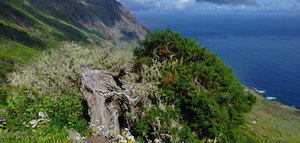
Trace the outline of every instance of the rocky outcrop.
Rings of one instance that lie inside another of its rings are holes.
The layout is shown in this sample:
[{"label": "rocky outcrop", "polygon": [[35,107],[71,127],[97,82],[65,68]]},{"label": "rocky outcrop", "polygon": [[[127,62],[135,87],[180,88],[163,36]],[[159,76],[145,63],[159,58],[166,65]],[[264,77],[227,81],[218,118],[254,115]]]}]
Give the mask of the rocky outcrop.
[{"label": "rocky outcrop", "polygon": [[137,85],[133,85],[125,84],[119,78],[125,74],[125,72],[121,72],[118,74],[105,71],[101,70],[92,70],[85,66],[80,66],[83,70],[82,79],[82,87],[81,89],[89,107],[89,114],[91,118],[90,123],[90,128],[94,131],[100,136],[105,137],[115,137],[120,134],[120,125],[119,120],[127,120],[124,118],[120,119],[120,114],[124,114],[123,113],[121,108],[125,106],[133,111],[135,105],[139,99],[137,95],[134,91],[136,91]]}]

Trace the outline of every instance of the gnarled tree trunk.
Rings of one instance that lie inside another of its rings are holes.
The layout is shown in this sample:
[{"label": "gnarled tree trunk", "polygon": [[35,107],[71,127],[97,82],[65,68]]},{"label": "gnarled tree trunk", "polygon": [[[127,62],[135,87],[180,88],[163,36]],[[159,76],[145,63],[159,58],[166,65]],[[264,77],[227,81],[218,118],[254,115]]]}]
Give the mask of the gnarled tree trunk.
[{"label": "gnarled tree trunk", "polygon": [[[132,91],[135,87],[131,85],[127,85],[123,84],[123,82],[118,79],[120,74],[113,73],[101,70],[91,70],[86,66],[80,66],[83,70],[82,79],[82,87],[81,89],[89,107],[89,114],[91,118],[90,123],[90,127],[92,130],[97,132],[99,136],[108,137],[116,137],[116,135],[120,134],[120,126],[119,122],[120,108],[121,107],[120,102],[115,101],[122,101],[121,105],[122,104],[126,104],[126,107],[132,107],[138,100],[138,98],[134,97]],[[116,98],[121,100],[115,100]]]}]

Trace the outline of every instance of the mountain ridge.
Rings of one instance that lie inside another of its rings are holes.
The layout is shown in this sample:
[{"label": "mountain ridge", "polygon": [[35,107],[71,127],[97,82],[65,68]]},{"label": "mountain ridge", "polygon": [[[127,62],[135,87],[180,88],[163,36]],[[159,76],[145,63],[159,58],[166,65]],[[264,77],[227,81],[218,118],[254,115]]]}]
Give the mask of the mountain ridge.
[{"label": "mountain ridge", "polygon": [[127,49],[135,45],[137,40],[143,39],[147,32],[145,28],[138,23],[134,17],[125,9],[123,5],[115,0],[69,0],[65,1],[53,0],[5,0],[0,2],[0,64],[0,83],[7,83],[6,75],[16,69],[14,64],[24,64],[29,61],[33,57],[38,55],[44,49],[59,47],[63,41],[73,41],[84,44],[98,43],[104,41],[110,41],[123,49]]}]

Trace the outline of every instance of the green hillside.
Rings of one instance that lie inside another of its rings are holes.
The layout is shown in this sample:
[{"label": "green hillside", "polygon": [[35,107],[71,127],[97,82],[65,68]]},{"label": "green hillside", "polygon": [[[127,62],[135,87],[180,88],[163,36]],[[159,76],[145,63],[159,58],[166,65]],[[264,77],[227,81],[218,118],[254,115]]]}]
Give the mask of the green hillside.
[{"label": "green hillside", "polygon": [[0,83],[6,82],[6,74],[14,70],[15,69],[14,64],[23,64],[27,62],[32,57],[38,55],[41,51],[45,49],[58,47],[62,41],[74,41],[86,44],[89,44],[88,40],[90,37],[94,41],[99,41],[104,40],[97,35],[84,31],[83,31],[73,25],[62,20],[51,17],[34,8],[29,4],[24,2],[10,1],[0,1],[0,64]]},{"label": "green hillside", "polygon": [[0,83],[2,84],[6,82],[6,75],[15,69],[14,64],[23,64],[33,57],[39,54],[42,50],[46,49],[59,47],[63,41],[74,41],[78,43],[84,44],[99,43],[104,40],[109,41],[123,49],[131,48],[135,45],[137,40],[144,38],[147,32],[145,28],[138,23],[134,16],[131,15],[124,7],[121,3],[115,0],[91,0],[87,1],[83,0],[67,0],[63,1],[59,0],[0,0],[0,64],[1,62],[0,71]]},{"label": "green hillside", "polygon": [[[247,122],[247,126],[250,127],[252,133],[266,142],[271,142],[292,143],[296,143],[300,141],[300,134],[299,130],[300,126],[300,114],[299,110],[295,109],[274,101],[270,101],[264,98],[260,95],[255,94],[255,92],[251,91],[257,96],[257,101],[251,112],[246,115]],[[247,87],[246,90],[249,91]]]}]

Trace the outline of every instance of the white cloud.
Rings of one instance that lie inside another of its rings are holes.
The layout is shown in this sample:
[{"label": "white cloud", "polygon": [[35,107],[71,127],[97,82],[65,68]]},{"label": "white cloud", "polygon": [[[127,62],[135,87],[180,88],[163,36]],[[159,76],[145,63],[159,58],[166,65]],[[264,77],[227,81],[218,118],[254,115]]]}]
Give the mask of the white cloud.
[{"label": "white cloud", "polygon": [[164,11],[177,10],[184,10],[191,7],[196,7],[194,6],[198,4],[194,1],[196,0],[119,0],[120,2],[124,4],[127,9],[134,11],[138,11],[153,10],[160,10]]},{"label": "white cloud", "polygon": [[256,0],[195,0],[198,2],[206,2],[215,3],[221,5],[257,5],[257,4]]},{"label": "white cloud", "polygon": [[300,0],[117,0],[124,4],[126,8],[132,11],[201,11],[222,12],[238,11],[251,12],[288,12],[299,11]]},{"label": "white cloud", "polygon": [[241,5],[240,7],[241,9],[245,9],[247,7],[245,5]]},{"label": "white cloud", "polygon": [[180,10],[185,9],[191,7],[193,7],[195,3],[195,1],[193,0],[178,0],[174,2],[174,4],[175,8]]},{"label": "white cloud", "polygon": [[127,9],[135,11],[144,10],[156,9],[161,7],[161,1],[164,1],[162,0],[117,0],[119,1],[123,4],[124,4]]}]

